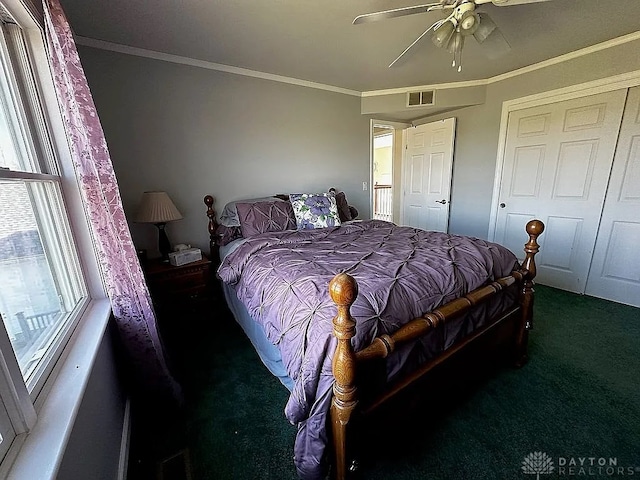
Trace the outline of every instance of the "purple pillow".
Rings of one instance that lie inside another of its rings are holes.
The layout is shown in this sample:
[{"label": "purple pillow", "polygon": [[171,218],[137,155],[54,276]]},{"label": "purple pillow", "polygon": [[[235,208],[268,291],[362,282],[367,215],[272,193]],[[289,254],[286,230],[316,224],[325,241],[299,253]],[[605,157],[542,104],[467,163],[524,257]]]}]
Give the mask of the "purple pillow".
[{"label": "purple pillow", "polygon": [[219,225],[216,230],[215,234],[216,238],[216,242],[219,246],[223,246],[237,239],[243,238],[240,226],[234,226],[230,227],[223,225]]},{"label": "purple pillow", "polygon": [[265,202],[247,203],[237,203],[236,207],[243,237],[246,238],[263,233],[296,229],[296,222],[291,203],[287,201],[263,201]]},{"label": "purple pillow", "polygon": [[339,192],[335,194],[338,211],[341,222],[345,222],[353,219],[352,215],[346,196],[344,192]]}]

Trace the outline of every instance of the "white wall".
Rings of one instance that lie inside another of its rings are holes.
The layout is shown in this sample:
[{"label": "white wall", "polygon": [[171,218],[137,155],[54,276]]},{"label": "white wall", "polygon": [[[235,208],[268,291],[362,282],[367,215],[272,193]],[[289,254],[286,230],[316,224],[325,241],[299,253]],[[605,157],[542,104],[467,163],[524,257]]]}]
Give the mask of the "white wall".
[{"label": "white wall", "polygon": [[56,479],[65,480],[89,479],[94,480],[116,480],[118,476],[121,444],[125,415],[126,397],[118,374],[114,352],[114,335],[118,335],[108,328],[98,351],[86,389],[74,423]]},{"label": "white wall", "polygon": [[[185,218],[167,226],[171,243],[189,243],[204,249],[209,247],[203,196],[210,193],[216,197],[216,207],[219,213],[227,201],[243,198],[306,191],[325,191],[332,186],[345,191],[350,202],[358,208],[361,218],[369,218],[369,192],[362,192],[362,181],[369,181],[369,120],[360,114],[360,97],[347,95],[100,50],[81,46],[79,51],[105,133],[128,217],[132,218],[143,190],[158,189],[167,191]],[[152,225],[132,225],[132,232],[137,246],[155,250],[158,234]]]}]

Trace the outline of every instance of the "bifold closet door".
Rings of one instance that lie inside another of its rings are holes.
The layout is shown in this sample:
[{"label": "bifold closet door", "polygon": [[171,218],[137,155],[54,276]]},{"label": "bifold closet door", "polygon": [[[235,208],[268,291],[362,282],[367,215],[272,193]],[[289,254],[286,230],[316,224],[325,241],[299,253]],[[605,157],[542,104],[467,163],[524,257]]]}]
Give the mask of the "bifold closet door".
[{"label": "bifold closet door", "polygon": [[624,114],[599,230],[585,293],[590,295],[640,307],[640,87],[630,88]]},{"label": "bifold closet door", "polygon": [[542,284],[584,294],[591,261],[627,93],[626,89],[514,111],[509,114],[500,195],[494,240],[517,252],[522,252],[522,230],[528,219],[539,218],[545,222],[546,230],[540,239],[542,248],[537,258],[538,270],[537,281]]}]

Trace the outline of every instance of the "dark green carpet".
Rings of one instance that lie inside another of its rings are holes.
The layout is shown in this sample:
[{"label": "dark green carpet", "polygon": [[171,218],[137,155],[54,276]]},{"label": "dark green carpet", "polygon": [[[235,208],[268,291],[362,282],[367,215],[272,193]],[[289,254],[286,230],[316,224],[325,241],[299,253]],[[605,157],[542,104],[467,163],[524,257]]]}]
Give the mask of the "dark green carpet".
[{"label": "dark green carpet", "polygon": [[[538,286],[535,307],[535,327],[529,340],[530,362],[520,370],[497,366],[468,374],[444,393],[434,393],[422,406],[422,420],[409,422],[405,427],[382,429],[389,437],[381,441],[393,446],[389,453],[369,444],[361,466],[361,477],[367,479],[519,479],[536,478],[521,471],[523,457],[534,451],[546,452],[556,463],[555,473],[539,477],[545,479],[558,478],[557,457],[595,457],[616,458],[621,467],[640,467],[640,309]],[[223,479],[296,479],[292,456],[295,429],[282,414],[289,393],[264,367],[249,342],[227,314],[220,314],[215,318],[202,319],[190,331],[188,348],[180,361],[187,401],[185,438],[190,450],[194,480]],[[632,472],[640,477],[639,469]]]}]

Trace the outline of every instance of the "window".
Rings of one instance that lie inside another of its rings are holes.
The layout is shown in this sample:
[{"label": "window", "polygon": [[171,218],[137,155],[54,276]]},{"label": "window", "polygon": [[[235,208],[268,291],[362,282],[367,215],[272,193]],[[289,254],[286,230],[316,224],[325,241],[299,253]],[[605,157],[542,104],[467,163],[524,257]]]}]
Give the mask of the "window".
[{"label": "window", "polygon": [[40,80],[35,73],[32,39],[7,10],[0,5],[0,98],[0,318],[0,460],[5,455],[15,436],[24,433],[32,426],[36,415],[34,405],[90,299],[86,282],[83,275],[66,208],[62,177],[51,138],[49,124],[39,90]]}]

